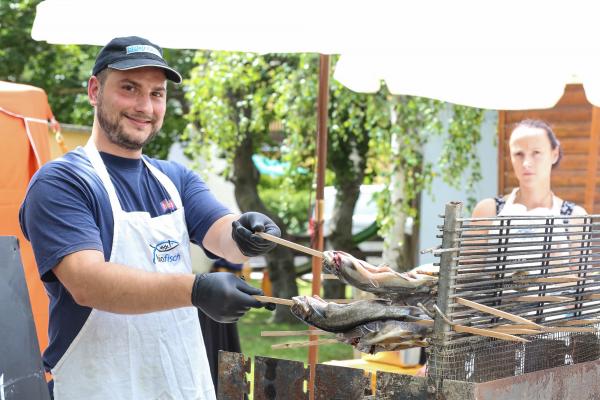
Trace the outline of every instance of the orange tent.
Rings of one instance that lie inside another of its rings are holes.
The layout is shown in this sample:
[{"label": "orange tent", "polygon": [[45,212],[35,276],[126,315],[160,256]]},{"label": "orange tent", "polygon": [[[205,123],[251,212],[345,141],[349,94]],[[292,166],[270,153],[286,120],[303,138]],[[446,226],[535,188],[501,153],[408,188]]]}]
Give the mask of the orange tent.
[{"label": "orange tent", "polygon": [[44,350],[48,343],[48,299],[40,279],[30,243],[22,235],[18,220],[18,211],[25,194],[28,183],[38,168],[50,159],[48,122],[54,120],[46,95],[42,89],[26,85],[16,84],[0,81],[0,136],[3,155],[0,159],[0,236],[18,236],[21,253],[40,349]]}]

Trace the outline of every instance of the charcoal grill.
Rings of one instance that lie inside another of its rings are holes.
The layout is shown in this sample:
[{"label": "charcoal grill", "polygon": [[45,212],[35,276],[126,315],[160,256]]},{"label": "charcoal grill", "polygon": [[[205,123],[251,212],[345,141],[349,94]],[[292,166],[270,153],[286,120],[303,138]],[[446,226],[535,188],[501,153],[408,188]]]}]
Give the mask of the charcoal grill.
[{"label": "charcoal grill", "polygon": [[[440,268],[433,337],[428,348],[428,374],[426,378],[379,372],[376,376],[377,385],[374,394],[370,389],[370,375],[343,367],[318,365],[316,370],[315,399],[515,399],[519,398],[562,399],[600,399],[600,282],[600,214],[573,217],[553,216],[522,216],[483,218],[461,218],[462,203],[447,203],[438,237],[442,240],[440,248],[431,250],[439,259]],[[254,391],[256,399],[308,399],[298,380],[308,380],[304,366],[291,361],[256,357]],[[454,325],[491,330],[499,330],[515,323],[464,305],[461,299],[468,300],[519,316],[540,326],[533,334],[521,335],[527,342],[508,341],[458,332]],[[223,379],[219,384],[219,399],[242,399],[244,391],[226,396],[220,387],[230,388],[240,379]],[[235,358],[229,357],[219,367],[232,372]],[[265,379],[267,369],[272,379]],[[290,388],[284,394],[281,388]]]}]

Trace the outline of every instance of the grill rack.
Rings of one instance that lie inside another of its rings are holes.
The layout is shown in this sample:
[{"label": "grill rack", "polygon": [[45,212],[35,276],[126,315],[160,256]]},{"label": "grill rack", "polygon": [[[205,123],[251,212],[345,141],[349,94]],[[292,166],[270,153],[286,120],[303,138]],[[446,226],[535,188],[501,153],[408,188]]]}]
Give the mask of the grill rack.
[{"label": "grill rack", "polygon": [[439,226],[442,245],[432,253],[440,258],[437,306],[450,323],[488,329],[512,323],[494,316],[459,304],[458,299],[463,298],[519,316],[545,327],[583,326],[587,329],[574,329],[519,336],[528,339],[528,343],[511,342],[455,332],[447,321],[439,315],[435,316],[434,333],[429,351],[428,374],[439,388],[444,379],[472,382],[483,382],[561,366],[600,359],[600,221],[600,215],[568,216],[520,216],[481,218],[461,218],[462,203],[452,202],[446,205],[443,225]]}]

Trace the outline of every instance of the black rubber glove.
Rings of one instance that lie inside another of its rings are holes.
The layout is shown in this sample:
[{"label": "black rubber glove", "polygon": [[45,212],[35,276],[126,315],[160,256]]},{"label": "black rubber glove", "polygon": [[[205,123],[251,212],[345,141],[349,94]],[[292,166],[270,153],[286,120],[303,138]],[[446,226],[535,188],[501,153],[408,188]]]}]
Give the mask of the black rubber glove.
[{"label": "black rubber glove", "polygon": [[265,304],[256,300],[252,295],[262,295],[263,291],[248,284],[244,281],[231,273],[225,272],[215,272],[213,273],[204,273],[196,275],[192,290],[192,304],[201,310],[212,319],[218,322],[227,323],[231,323],[235,322],[251,308],[259,308],[265,306]]},{"label": "black rubber glove", "polygon": [[241,215],[240,219],[232,222],[232,236],[243,255],[250,257],[261,255],[273,249],[276,245],[275,243],[268,241],[252,233],[255,232],[264,232],[280,238],[281,232],[279,228],[270,218],[263,214],[256,212],[248,212]]}]

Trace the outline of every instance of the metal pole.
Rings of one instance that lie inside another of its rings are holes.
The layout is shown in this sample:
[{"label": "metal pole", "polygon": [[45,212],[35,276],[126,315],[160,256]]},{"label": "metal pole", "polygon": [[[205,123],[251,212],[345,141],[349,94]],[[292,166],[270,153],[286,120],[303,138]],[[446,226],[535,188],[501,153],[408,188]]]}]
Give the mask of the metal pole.
[{"label": "metal pole", "polygon": [[[456,267],[458,264],[457,258],[458,250],[442,253],[440,257],[440,265],[438,285],[437,306],[444,315],[448,314],[450,300],[450,296],[455,292],[454,288],[457,274]],[[435,390],[440,390],[443,377],[439,373],[443,368],[444,359],[443,354],[447,340],[447,335],[451,328],[439,315],[435,315],[433,345],[434,350],[431,356],[431,369],[430,376],[435,382]],[[462,202],[451,202],[446,204],[445,209],[444,221],[442,239],[442,249],[447,248],[456,248],[457,240],[459,235],[458,229],[462,222],[456,220],[461,217],[462,207]]]},{"label": "metal pole", "polygon": [[[324,200],[324,191],[325,175],[327,156],[327,139],[328,107],[330,55],[320,55],[319,72],[318,102],[317,105],[317,167],[315,217],[316,216],[314,246],[316,250],[322,251],[324,247],[323,228]],[[316,365],[318,361],[318,346],[310,346],[308,357],[310,372],[308,388],[310,400],[314,400],[314,389]],[[312,294],[320,295],[321,283],[321,259],[313,256],[312,261]],[[319,338],[315,335],[310,335],[308,340],[313,341]]]}]

